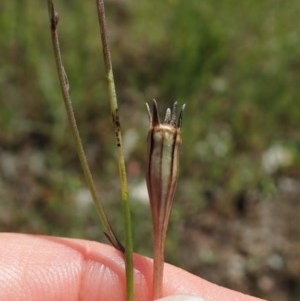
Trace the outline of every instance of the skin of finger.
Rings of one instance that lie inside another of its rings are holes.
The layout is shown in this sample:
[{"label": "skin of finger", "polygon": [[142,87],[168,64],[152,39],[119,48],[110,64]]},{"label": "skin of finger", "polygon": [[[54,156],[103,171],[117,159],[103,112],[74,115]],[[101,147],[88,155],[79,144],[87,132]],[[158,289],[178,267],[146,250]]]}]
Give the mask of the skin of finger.
[{"label": "skin of finger", "polygon": [[[124,267],[124,257],[120,252],[109,246],[94,242],[82,240],[22,234],[2,233],[0,237],[0,300],[28,300],[32,301],[69,300],[91,301],[96,300],[119,301],[126,300]],[[199,296],[211,301],[236,301],[258,301],[259,299],[241,294],[218,286],[186,272],[176,267],[166,264],[165,267],[163,295],[185,294]],[[134,259],[135,301],[141,301],[151,300],[152,260],[135,254]]]}]

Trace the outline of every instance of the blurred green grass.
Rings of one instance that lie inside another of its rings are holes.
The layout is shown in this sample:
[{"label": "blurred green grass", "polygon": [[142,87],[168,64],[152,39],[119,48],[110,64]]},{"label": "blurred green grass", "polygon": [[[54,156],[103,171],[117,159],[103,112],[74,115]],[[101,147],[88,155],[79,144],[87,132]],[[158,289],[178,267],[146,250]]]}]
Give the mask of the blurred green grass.
[{"label": "blurred green grass", "polygon": [[[116,84],[118,92],[130,182],[136,251],[151,256],[151,242],[142,239],[151,235],[149,207],[144,203],[143,181],[145,168],[146,138],[148,122],[144,104],[154,98],[158,99],[161,112],[175,100],[188,106],[184,112],[182,157],[180,180],[170,227],[167,252],[168,261],[181,266],[217,283],[268,299],[280,296],[280,300],[298,300],[300,293],[299,275],[300,269],[299,248],[300,238],[299,226],[300,136],[299,131],[300,3],[295,0],[235,1],[160,0],[141,1],[109,0],[107,4],[109,30]],[[46,2],[29,0],[22,1],[1,1],[0,8],[0,95],[1,99],[0,122],[0,230],[60,235],[99,240],[103,239],[102,231],[85,186],[64,110],[54,63],[48,23]],[[56,2],[60,17],[59,32],[64,60],[79,127],[98,188],[117,233],[123,235],[119,198],[118,176],[114,152],[114,136],[110,119],[96,12],[93,3],[75,0]],[[273,239],[273,234],[278,232],[278,239]]]}]

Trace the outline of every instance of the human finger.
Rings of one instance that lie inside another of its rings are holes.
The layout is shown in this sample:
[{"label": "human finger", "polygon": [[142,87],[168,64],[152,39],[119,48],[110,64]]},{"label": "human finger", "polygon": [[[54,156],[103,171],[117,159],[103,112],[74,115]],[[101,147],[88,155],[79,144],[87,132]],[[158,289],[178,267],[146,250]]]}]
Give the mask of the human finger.
[{"label": "human finger", "polygon": [[[111,247],[100,243],[76,239],[21,234],[1,233],[0,238],[0,300],[28,300],[32,301],[73,300],[91,301],[95,300],[118,301],[126,300],[126,292],[123,254]],[[244,301],[258,301],[259,299],[245,295],[217,286],[176,267],[166,264],[165,269],[163,289],[163,296],[181,294],[199,296],[206,300],[215,301],[239,300]],[[135,300],[140,301],[151,300],[152,290],[152,260],[139,255],[134,255]]]}]

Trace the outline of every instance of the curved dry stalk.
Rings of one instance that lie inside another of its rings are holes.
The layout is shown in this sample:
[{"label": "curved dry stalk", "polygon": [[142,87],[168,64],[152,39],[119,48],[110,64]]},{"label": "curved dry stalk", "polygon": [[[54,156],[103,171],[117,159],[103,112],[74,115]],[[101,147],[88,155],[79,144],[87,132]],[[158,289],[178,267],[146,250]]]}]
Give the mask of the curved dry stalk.
[{"label": "curved dry stalk", "polygon": [[147,108],[150,120],[150,127],[147,140],[148,141],[147,168],[146,178],[152,216],[154,243],[154,257],[153,280],[153,298],[156,299],[162,297],[162,288],[164,261],[164,256],[165,242],[168,224],[173,202],[178,177],[179,167],[179,150],[182,142],[180,130],[184,105],[181,110],[177,122],[176,111],[177,103],[175,102],[172,110],[167,108],[164,123],[160,123],[158,114],[157,103],[153,99],[153,109],[151,114],[148,104]]},{"label": "curved dry stalk", "polygon": [[83,170],[86,181],[90,191],[101,222],[104,228],[104,234],[109,240],[113,246],[119,250],[124,251],[124,247],[122,245],[116,237],[109,223],[101,202],[98,197],[92,175],[89,168],[83,146],[81,140],[76,121],[73,109],[71,98],[69,92],[69,85],[66,73],[63,64],[61,56],[58,36],[57,29],[59,19],[58,15],[55,11],[53,1],[48,0],[48,7],[49,13],[51,34],[56,64],[57,68],[63,97],[66,110],[68,115],[69,121],[74,138],[78,155],[80,160],[81,166]]}]

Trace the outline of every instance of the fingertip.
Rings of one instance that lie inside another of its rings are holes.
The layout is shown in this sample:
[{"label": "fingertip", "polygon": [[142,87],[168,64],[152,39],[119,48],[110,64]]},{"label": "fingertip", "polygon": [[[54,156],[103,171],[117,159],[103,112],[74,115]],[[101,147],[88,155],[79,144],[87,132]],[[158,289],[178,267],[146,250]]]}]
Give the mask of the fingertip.
[{"label": "fingertip", "polygon": [[[68,300],[74,300],[91,301],[100,299],[105,301],[126,300],[125,269],[124,257],[122,253],[111,247],[100,243],[76,239],[21,234],[1,233],[0,238],[0,300],[29,300],[33,301]],[[212,301],[230,301],[234,300],[245,301],[259,301],[260,299],[242,294],[216,285],[169,264],[165,264],[163,291],[163,297],[180,294],[193,296]],[[135,301],[150,301],[152,296],[152,259],[134,254],[134,269]]]}]

